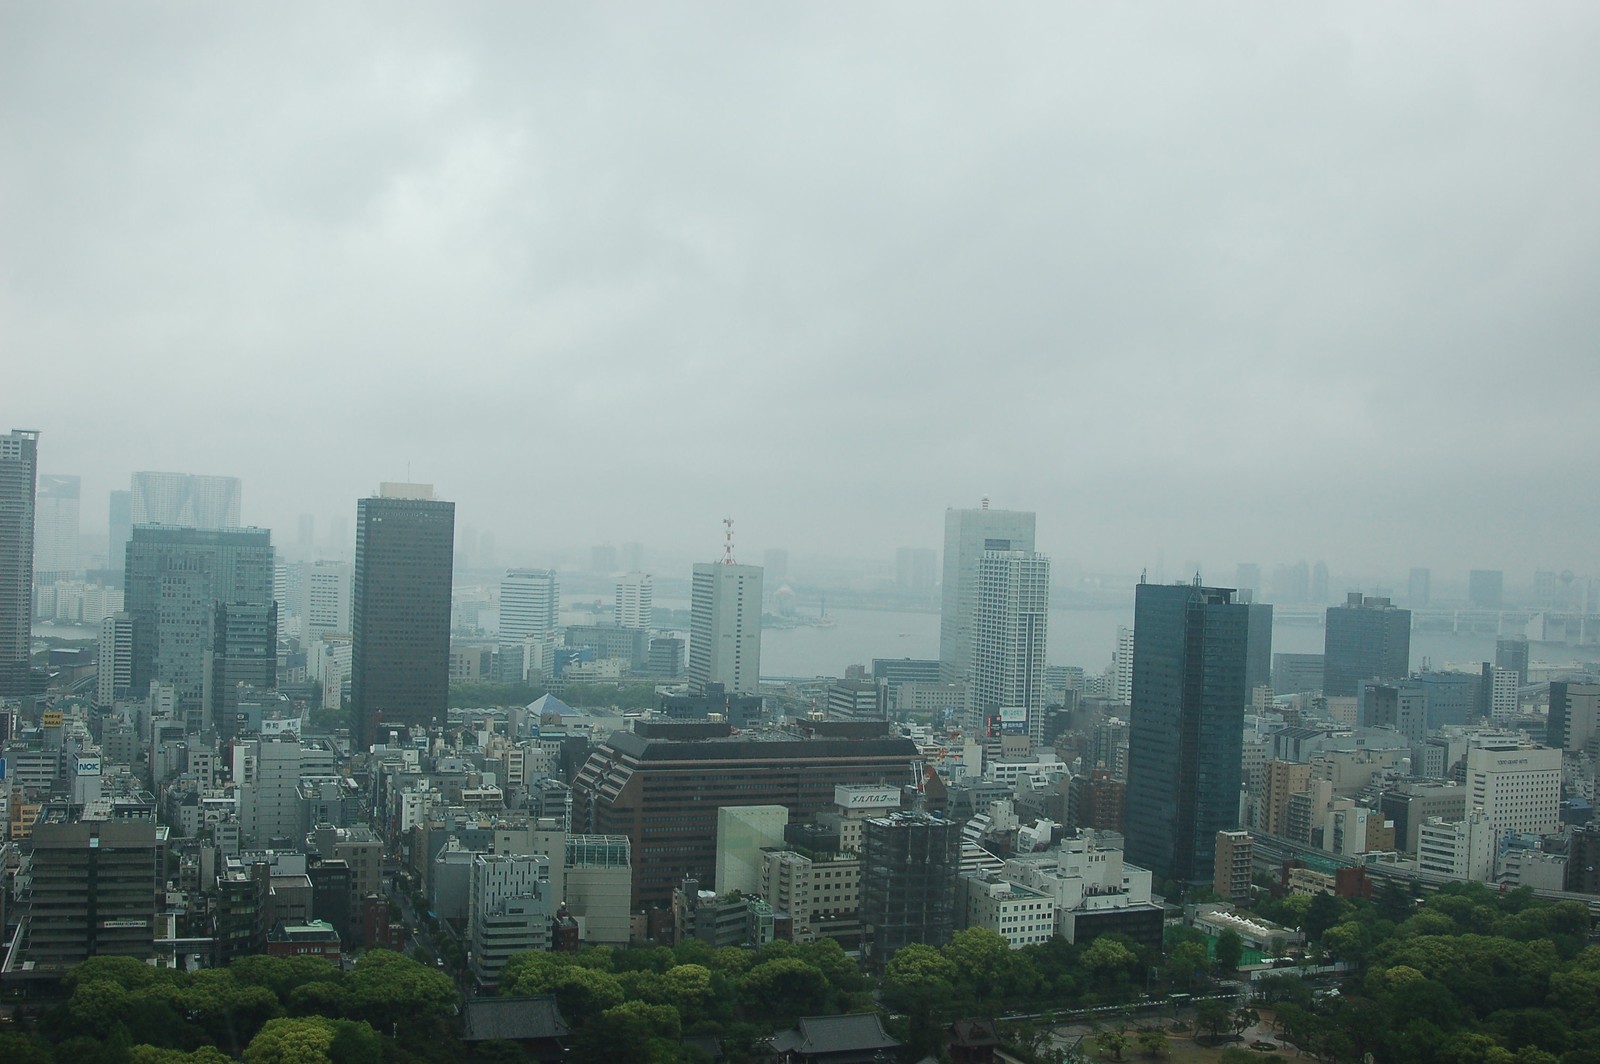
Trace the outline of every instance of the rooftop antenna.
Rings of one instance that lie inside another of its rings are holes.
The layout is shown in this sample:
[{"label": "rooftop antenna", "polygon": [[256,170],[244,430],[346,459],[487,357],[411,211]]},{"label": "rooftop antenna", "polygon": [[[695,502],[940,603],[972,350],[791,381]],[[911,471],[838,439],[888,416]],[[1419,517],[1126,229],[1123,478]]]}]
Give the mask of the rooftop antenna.
[{"label": "rooftop antenna", "polygon": [[986,495],[981,498],[980,508],[984,511],[990,510],[990,498]]},{"label": "rooftop antenna", "polygon": [[1142,568],[1139,580],[1140,585],[1147,582],[1147,568]]},{"label": "rooftop antenna", "polygon": [[733,518],[726,517],[722,520],[725,527],[725,543],[722,564],[731,566],[735,564],[733,541]]}]

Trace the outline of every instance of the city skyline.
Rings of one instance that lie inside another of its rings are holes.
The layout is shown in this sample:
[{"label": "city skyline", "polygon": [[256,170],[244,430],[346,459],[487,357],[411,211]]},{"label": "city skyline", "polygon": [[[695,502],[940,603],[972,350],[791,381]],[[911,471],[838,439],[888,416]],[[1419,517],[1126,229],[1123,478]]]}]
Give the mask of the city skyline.
[{"label": "city skyline", "polygon": [[[0,181],[0,313],[12,352],[5,422],[43,430],[42,473],[82,476],[82,527],[98,528],[130,472],[173,469],[241,478],[245,521],[289,534],[303,512],[327,523],[382,480],[429,480],[458,502],[460,523],[494,531],[506,564],[538,564],[532,551],[641,540],[663,555],[706,556],[710,524],[733,512],[750,547],[889,558],[898,546],[936,546],[940,508],[982,496],[1036,513],[1055,568],[1124,573],[1200,559],[1216,584],[1239,562],[1322,558],[1352,574],[1518,568],[1600,573],[1600,502],[1582,490],[1600,427],[1587,413],[1600,213],[1591,197],[1597,77],[1587,53],[1600,13],[1586,5],[1457,11],[1444,48],[1433,11],[1264,8],[1222,17],[1173,4],[1154,10],[871,8],[843,36],[829,11],[499,11],[493,19],[424,7],[399,26],[380,8],[352,7],[327,23],[240,7],[189,20],[175,12],[13,5],[0,12],[0,129],[15,149]],[[584,459],[541,466],[536,500],[505,489],[504,461],[578,441]],[[978,379],[1014,382],[999,462],[996,417],[973,402]],[[126,426],[159,371],[163,417],[140,417],[112,457],[95,426]],[[303,430],[267,432],[266,410]],[[1486,508],[1488,485],[1518,501]],[[339,41],[366,57],[347,71]],[[326,63],[299,45],[328,40]],[[248,394],[253,414],[217,394]]]}]

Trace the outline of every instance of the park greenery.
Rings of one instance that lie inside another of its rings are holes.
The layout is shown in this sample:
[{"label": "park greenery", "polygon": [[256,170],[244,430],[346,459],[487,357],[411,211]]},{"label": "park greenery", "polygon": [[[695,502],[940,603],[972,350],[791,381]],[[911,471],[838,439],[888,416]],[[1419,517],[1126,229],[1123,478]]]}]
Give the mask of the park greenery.
[{"label": "park greenery", "polygon": [[[879,1009],[910,1061],[944,1053],[946,1026],[960,1017],[993,1018],[1018,1059],[1050,1064],[1076,1057],[1117,1061],[1167,1058],[1180,1039],[1210,1048],[1222,1063],[1262,1057],[1236,1044],[1242,1033],[1260,1022],[1305,1054],[1330,1064],[1370,1059],[1403,1064],[1600,1064],[1600,946],[1590,945],[1587,907],[1464,883],[1418,900],[1405,885],[1384,886],[1373,901],[1296,896],[1262,902],[1257,913],[1306,929],[1309,962],[1339,960],[1349,969],[1335,987],[1288,966],[1259,981],[1252,1001],[1207,996],[1240,960],[1242,943],[1174,926],[1157,952],[1110,934],[1077,946],[1061,939],[1013,950],[999,934],[978,928],[958,932],[946,946],[910,945],[894,954],[880,978],[871,978],[834,942],[715,948],[697,939],[674,948],[587,948],[571,953],[525,953],[511,959],[499,988],[506,995],[553,995],[572,1032],[566,1043],[573,1061],[700,1061],[695,1036],[713,1036],[730,1062],[756,1059],[767,1037],[807,1016]],[[210,1064],[233,1059],[252,1064],[423,1064],[461,1060],[521,1061],[525,1051],[510,1042],[465,1046],[460,1040],[460,997],[449,975],[398,953],[371,950],[347,971],[317,958],[244,958],[225,968],[184,974],[123,958],[96,958],[72,970],[60,1001],[42,1013],[0,1028],[0,1060],[22,1064]],[[1070,1052],[1050,1034],[1056,1023],[1091,1013],[1099,1028]],[[1175,1012],[1145,1002],[1164,993],[1194,994],[1192,1012],[1174,1027]]]}]

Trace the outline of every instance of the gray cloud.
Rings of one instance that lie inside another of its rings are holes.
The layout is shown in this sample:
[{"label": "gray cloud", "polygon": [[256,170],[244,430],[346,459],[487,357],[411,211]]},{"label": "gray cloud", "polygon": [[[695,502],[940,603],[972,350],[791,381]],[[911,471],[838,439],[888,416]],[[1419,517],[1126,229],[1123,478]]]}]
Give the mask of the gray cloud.
[{"label": "gray cloud", "polygon": [[981,496],[1039,511],[1041,547],[1096,568],[1196,556],[1214,565],[1320,556],[1352,574],[1398,572],[1410,565],[1600,568],[1592,533],[1597,252],[1596,13],[1588,6],[1238,7],[1234,8],[897,5],[859,7],[456,5],[229,7],[11,5],[0,11],[0,321],[8,354],[6,418],[45,431],[44,464],[103,492],[138,467],[240,474],[247,517],[288,530],[299,512],[344,513],[380,479],[429,478],[509,554],[632,539],[710,556],[723,512],[734,511],[749,542],[835,555],[883,555],[899,544],[937,544],[943,507]]}]

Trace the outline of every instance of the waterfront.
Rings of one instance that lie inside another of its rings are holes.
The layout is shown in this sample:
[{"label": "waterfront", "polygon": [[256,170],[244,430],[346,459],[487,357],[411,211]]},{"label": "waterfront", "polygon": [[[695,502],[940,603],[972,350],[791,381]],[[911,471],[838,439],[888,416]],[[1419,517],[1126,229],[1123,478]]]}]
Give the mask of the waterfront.
[{"label": "waterfront", "polygon": [[[872,658],[937,658],[939,638],[939,613],[829,608],[828,615],[834,626],[763,630],[762,674],[767,677],[838,675],[850,664],[869,664]],[[1110,664],[1119,626],[1133,626],[1132,602],[1124,608],[1088,609],[1054,609],[1050,610],[1047,659],[1050,664],[1077,665],[1094,674]],[[1491,635],[1418,630],[1412,633],[1411,668],[1475,667],[1478,662],[1494,660],[1495,637]],[[1273,628],[1274,653],[1323,653],[1324,630],[1320,625],[1279,621]],[[1578,656],[1578,649],[1550,646],[1544,659],[1563,662]]]},{"label": "waterfront", "polygon": [[[873,658],[937,658],[940,620],[937,611],[830,608],[826,614],[831,624],[762,629],[762,675],[766,677],[805,677],[839,675],[851,664],[869,665]],[[1132,601],[1123,607],[1051,609],[1048,636],[1048,663],[1078,666],[1093,674],[1109,666],[1119,626],[1133,626]],[[1411,641],[1411,669],[1476,668],[1478,662],[1494,660],[1495,635],[1482,633],[1461,633],[1414,628]],[[1274,653],[1322,653],[1324,633],[1321,624],[1309,623],[1301,616],[1279,617],[1272,633]],[[97,637],[96,627],[40,623],[32,628],[35,636],[89,641]],[[1582,660],[1587,649],[1535,643],[1533,660],[1557,665]],[[596,618],[588,613],[563,610],[562,623],[593,623]],[[687,609],[687,601],[657,601],[657,607]],[[488,627],[495,624],[491,611],[483,619]]]}]

